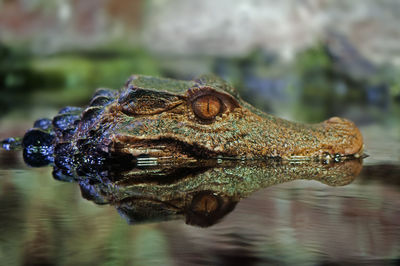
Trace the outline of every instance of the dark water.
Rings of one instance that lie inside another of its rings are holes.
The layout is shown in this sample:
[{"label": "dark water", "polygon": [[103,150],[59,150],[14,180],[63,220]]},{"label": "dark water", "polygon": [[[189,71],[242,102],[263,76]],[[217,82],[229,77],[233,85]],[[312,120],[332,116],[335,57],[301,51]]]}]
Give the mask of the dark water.
[{"label": "dark water", "polygon": [[20,152],[0,152],[0,265],[83,265],[278,265],[331,265],[357,263],[365,263],[369,265],[398,265],[400,261],[400,141],[399,124],[392,124],[387,128],[381,125],[361,127],[365,138],[366,150],[370,156],[364,160],[360,175],[349,184],[342,186],[330,186],[314,180],[297,180],[263,188],[240,200],[229,213],[214,225],[204,228],[188,225],[183,217],[163,222],[145,222],[129,225],[113,206],[96,204],[83,198],[78,184],[62,182],[52,179],[51,168],[30,168],[23,163]]}]

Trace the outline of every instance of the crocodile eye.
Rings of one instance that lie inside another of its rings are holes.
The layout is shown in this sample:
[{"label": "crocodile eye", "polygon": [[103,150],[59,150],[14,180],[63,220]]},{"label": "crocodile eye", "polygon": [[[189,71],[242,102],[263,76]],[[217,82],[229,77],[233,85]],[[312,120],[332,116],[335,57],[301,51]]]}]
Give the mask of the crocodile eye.
[{"label": "crocodile eye", "polygon": [[193,109],[195,114],[202,119],[208,120],[212,119],[221,112],[222,106],[222,104],[219,98],[215,96],[211,95],[207,95],[199,97],[193,102]]}]

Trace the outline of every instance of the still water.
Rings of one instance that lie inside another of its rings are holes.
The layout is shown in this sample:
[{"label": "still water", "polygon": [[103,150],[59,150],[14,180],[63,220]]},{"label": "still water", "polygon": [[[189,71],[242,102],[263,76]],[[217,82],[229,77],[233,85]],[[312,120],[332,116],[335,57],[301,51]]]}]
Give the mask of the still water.
[{"label": "still water", "polygon": [[[227,206],[223,214],[210,224],[199,224],[198,220],[182,215],[195,202],[206,208],[213,208],[214,192],[209,195],[202,194],[200,199],[191,198],[191,203],[182,207],[183,211],[177,214],[178,200],[174,201],[175,210],[165,214],[159,204],[152,207],[164,215],[155,216],[143,207],[140,213],[133,218],[129,216],[130,209],[120,202],[114,206],[103,204],[102,199],[92,197],[96,186],[84,189],[75,182],[62,182],[52,178],[52,167],[30,168],[24,164],[20,151],[1,151],[0,156],[0,265],[295,265],[330,265],[354,263],[365,263],[369,265],[397,265],[400,261],[400,150],[398,126],[392,126],[388,129],[383,126],[369,126],[361,127],[365,140],[368,157],[364,159],[360,175],[341,182],[320,182],[323,177],[315,177],[305,168],[303,177],[287,178],[286,182],[264,183],[226,199],[222,199]],[[109,194],[107,200],[117,202],[116,198],[124,188],[113,184],[114,194]],[[280,166],[274,166],[274,170],[285,176],[290,176],[286,167],[280,172]],[[271,171],[263,169],[266,180],[271,180]],[[252,174],[246,182],[253,184],[257,174]],[[258,166],[251,166],[255,173],[260,173]],[[224,185],[225,193],[229,194],[229,190]],[[200,171],[201,175],[210,171]]]}]

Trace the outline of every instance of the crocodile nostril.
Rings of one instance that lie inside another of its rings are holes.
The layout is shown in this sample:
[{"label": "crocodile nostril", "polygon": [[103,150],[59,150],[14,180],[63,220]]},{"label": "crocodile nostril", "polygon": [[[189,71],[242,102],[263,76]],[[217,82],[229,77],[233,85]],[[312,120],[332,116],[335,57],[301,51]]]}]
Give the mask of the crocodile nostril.
[{"label": "crocodile nostril", "polygon": [[327,120],[325,121],[328,123],[341,123],[346,121],[347,120],[339,117],[332,117]]},{"label": "crocodile nostril", "polygon": [[354,155],[362,153],[363,149],[363,139],[360,131],[353,122],[343,118],[337,117],[333,117],[323,122],[324,126],[325,124],[326,135],[329,141],[335,145],[332,145],[334,152],[343,155]]}]

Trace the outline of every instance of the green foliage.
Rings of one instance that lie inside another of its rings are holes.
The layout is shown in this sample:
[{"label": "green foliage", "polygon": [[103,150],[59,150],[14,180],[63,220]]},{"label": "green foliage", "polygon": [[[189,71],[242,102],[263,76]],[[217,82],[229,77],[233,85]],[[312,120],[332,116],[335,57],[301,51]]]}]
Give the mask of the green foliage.
[{"label": "green foliage", "polygon": [[30,104],[59,107],[64,105],[85,104],[97,87],[120,89],[131,74],[160,75],[157,63],[151,56],[141,50],[124,50],[116,52],[109,48],[92,52],[75,52],[43,57],[31,56],[23,49],[10,48],[3,45],[0,49],[0,110],[2,115],[12,108],[29,108]]},{"label": "green foliage", "polygon": [[[50,77],[60,75],[63,77],[63,81],[56,86],[60,89],[44,90],[34,96],[37,101],[56,103],[57,105],[74,104],[84,104],[96,88],[102,87],[116,89],[120,89],[131,74],[159,75],[158,66],[152,58],[141,51],[135,51],[129,54],[117,55],[109,57],[93,57],[82,54],[69,54],[44,58],[39,58],[34,60],[32,65],[35,70],[42,74]],[[49,87],[55,87],[51,82]]]},{"label": "green foliage", "polygon": [[23,49],[13,48],[0,44],[0,113],[4,113],[9,108],[14,105],[20,99],[21,104],[26,104],[27,100],[23,97],[26,91],[30,91],[31,87],[29,85],[34,75],[33,71],[30,67],[30,56]]},{"label": "green foliage", "polygon": [[319,71],[324,69],[328,69],[332,67],[331,61],[327,54],[323,45],[320,44],[316,46],[306,50],[301,53],[298,54],[296,58],[295,67],[296,65],[298,71],[301,72]]},{"label": "green foliage", "polygon": [[328,54],[325,47],[321,44],[297,54],[293,72],[297,74],[297,80],[295,88],[298,92],[299,98],[294,108],[296,116],[295,119],[311,122],[319,122],[333,116],[338,115],[342,110],[343,105],[349,106],[355,103],[359,103],[365,100],[365,84],[354,80],[336,68],[336,66]]}]

